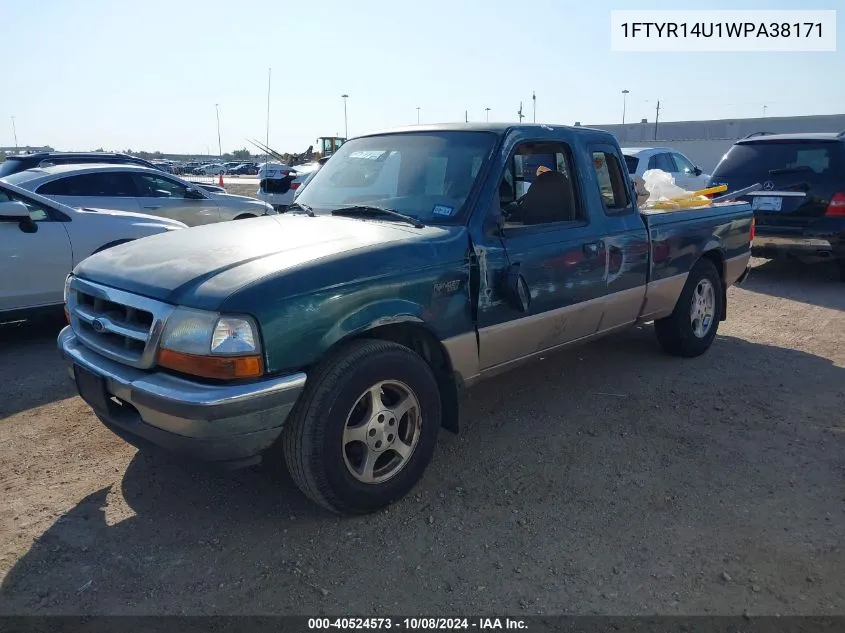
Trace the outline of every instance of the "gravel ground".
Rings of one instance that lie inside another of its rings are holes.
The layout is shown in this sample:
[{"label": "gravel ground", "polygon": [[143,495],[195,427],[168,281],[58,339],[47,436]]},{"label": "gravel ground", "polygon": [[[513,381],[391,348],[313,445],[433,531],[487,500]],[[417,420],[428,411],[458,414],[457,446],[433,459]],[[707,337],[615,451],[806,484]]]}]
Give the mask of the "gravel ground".
[{"label": "gravel ground", "polygon": [[56,326],[8,329],[0,334],[0,614],[228,614],[251,613],[316,614],[478,613],[483,614],[845,614],[845,414],[845,292],[831,268],[757,262],[745,286],[729,292],[729,317],[712,349],[700,359],[680,360],[661,355],[649,326],[546,359],[476,387],[465,402],[462,435],[442,433],[434,461],[412,496],[376,515],[353,519],[331,516],[304,500],[287,477],[255,470],[222,475],[160,455],[142,455],[106,431],[77,397],[54,348]]}]

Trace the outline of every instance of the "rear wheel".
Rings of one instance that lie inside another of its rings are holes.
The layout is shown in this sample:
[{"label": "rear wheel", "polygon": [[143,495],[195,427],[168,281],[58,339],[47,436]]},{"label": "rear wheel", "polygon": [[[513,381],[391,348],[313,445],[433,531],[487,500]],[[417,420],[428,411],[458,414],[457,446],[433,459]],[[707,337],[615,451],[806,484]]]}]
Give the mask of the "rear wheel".
[{"label": "rear wheel", "polygon": [[312,500],[330,510],[340,513],[362,513],[374,511],[403,497],[419,480],[432,457],[441,421],[441,401],[436,379],[427,363],[410,349],[392,342],[376,340],[354,341],[322,364],[308,379],[306,389],[287,422],[282,439],[286,464],[296,485]]},{"label": "rear wheel", "polygon": [[665,318],[655,321],[655,331],[659,342],[666,352],[675,356],[694,357],[701,355],[710,347],[717,333],[719,322],[719,317],[722,313],[722,284],[721,279],[713,263],[708,259],[701,259],[695,265],[690,273],[672,314]]},{"label": "rear wheel", "polygon": [[845,282],[845,259],[841,259],[837,261],[839,273],[840,281]]}]

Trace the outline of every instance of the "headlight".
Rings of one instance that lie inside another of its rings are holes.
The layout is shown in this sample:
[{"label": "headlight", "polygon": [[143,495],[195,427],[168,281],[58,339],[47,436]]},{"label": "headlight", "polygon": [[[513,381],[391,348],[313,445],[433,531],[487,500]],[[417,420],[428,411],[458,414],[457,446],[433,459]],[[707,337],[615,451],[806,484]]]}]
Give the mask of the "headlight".
[{"label": "headlight", "polygon": [[69,296],[70,288],[71,281],[73,277],[71,274],[67,274],[64,285],[63,296],[63,301],[66,305]]},{"label": "headlight", "polygon": [[213,312],[178,307],[167,320],[160,344],[159,363],[163,366],[182,372],[210,378],[228,379],[260,376],[263,372],[261,358],[260,341],[256,324],[250,317],[223,315]]}]

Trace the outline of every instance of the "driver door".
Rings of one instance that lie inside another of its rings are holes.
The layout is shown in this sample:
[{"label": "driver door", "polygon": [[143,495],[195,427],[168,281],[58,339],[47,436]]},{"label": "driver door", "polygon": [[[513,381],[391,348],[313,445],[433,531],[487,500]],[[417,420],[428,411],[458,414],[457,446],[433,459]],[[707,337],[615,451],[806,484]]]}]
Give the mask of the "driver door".
[{"label": "driver door", "polygon": [[203,194],[201,199],[188,198],[188,188],[180,182],[166,177],[144,173],[134,173],[133,176],[138,194],[138,201],[141,212],[164,217],[179,221],[191,226],[220,222],[220,212],[217,202]]},{"label": "driver door", "polygon": [[[605,280],[607,253],[603,242],[604,226],[600,217],[591,217],[586,197],[584,177],[573,169],[573,152],[567,144],[558,142],[520,143],[509,161],[499,187],[500,205],[513,209],[506,221],[501,236],[481,235],[473,237],[479,273],[478,294],[478,314],[480,369],[485,371],[593,334],[598,330],[603,314],[603,299],[607,291]],[[516,305],[507,290],[508,280],[515,273],[524,278],[530,300],[526,311]],[[519,191],[527,188],[522,207],[512,204]],[[550,179],[545,170],[555,172]]]},{"label": "driver door", "polygon": [[18,222],[0,222],[0,270],[2,274],[0,281],[0,322],[4,311],[58,305],[63,302],[63,289],[65,277],[73,268],[71,243],[63,222],[66,218],[48,207],[37,204],[0,188],[0,202],[13,201],[23,202],[29,209],[31,218],[38,229],[30,234],[21,229]]}]

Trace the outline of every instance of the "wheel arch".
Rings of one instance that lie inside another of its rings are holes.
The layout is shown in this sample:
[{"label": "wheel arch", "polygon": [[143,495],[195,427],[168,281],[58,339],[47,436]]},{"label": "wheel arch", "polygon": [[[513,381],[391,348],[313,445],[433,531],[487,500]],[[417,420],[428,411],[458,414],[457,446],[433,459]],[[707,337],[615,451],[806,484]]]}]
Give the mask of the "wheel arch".
[{"label": "wheel arch", "polygon": [[126,238],[122,239],[116,240],[105,244],[101,246],[92,252],[92,255],[103,251],[121,244],[128,243],[135,240],[132,238]]},{"label": "wheel arch", "polygon": [[727,316],[727,289],[725,281],[725,257],[722,249],[714,245],[703,252],[700,259],[708,259],[715,267],[720,280],[721,290],[721,311],[719,317],[720,321],[726,320]]},{"label": "wheel arch", "polygon": [[404,314],[391,317],[383,317],[374,320],[348,333],[331,344],[326,351],[326,356],[331,355],[352,341],[363,339],[375,339],[389,341],[406,347],[423,358],[432,370],[441,393],[442,410],[441,427],[455,433],[459,432],[459,393],[450,356],[440,339],[426,322],[416,314]]}]

